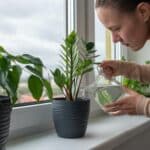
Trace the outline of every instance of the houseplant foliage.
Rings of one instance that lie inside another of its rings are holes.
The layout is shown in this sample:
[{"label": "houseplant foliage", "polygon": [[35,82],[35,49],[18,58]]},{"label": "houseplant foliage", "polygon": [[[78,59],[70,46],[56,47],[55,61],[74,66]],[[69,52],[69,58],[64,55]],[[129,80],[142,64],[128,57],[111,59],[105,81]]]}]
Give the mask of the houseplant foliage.
[{"label": "houseplant foliage", "polygon": [[64,97],[56,98],[58,99],[53,100],[53,115],[54,123],[58,136],[68,138],[76,138],[84,136],[86,130],[88,119],[89,112],[90,100],[86,98],[81,98],[79,97],[79,93],[81,85],[82,80],[85,74],[93,70],[93,58],[96,57],[94,54],[96,52],[94,49],[94,43],[92,42],[87,42],[83,40],[79,39],[76,32],[72,31],[66,38],[61,46],[62,49],[60,54],[61,60],[61,66],[53,71],[52,72],[53,77],[56,84],[60,89],[64,95]]},{"label": "houseplant foliage", "polygon": [[93,58],[96,57],[94,54],[96,51],[95,49],[94,51],[94,43],[92,42],[87,42],[79,39],[77,35],[73,30],[66,38],[64,41],[65,42],[61,45],[62,49],[60,56],[62,61],[61,62],[62,66],[59,68],[57,68],[53,71],[52,72],[54,79],[55,82],[60,89],[63,93],[66,98],[66,100],[70,101],[74,101],[77,99],[79,92],[81,84],[81,82],[85,74],[93,70]]},{"label": "houseplant foliage", "polygon": [[38,102],[43,93],[44,87],[50,100],[52,97],[52,89],[49,80],[45,79],[43,75],[43,69],[45,68],[41,60],[38,58],[28,54],[18,55],[13,55],[8,52],[2,47],[0,47],[0,85],[2,89],[6,91],[7,95],[10,97],[12,105],[13,104],[15,104],[17,100],[17,91],[19,83],[22,73],[23,70],[25,70],[30,73],[30,75],[28,79],[28,86],[31,93],[34,98],[35,98]]},{"label": "houseplant foliage", "polygon": [[[127,77],[123,77],[122,84],[127,87],[132,89],[141,94],[145,96],[150,97],[150,84],[145,83],[141,83],[141,82],[136,80],[125,78]],[[149,59],[148,61],[145,61],[145,64],[150,64],[150,63]],[[122,60],[125,61],[127,60],[123,57]]]},{"label": "houseplant foliage", "polygon": [[26,54],[20,55],[16,55],[16,56],[11,54],[2,47],[0,47],[0,86],[5,92],[5,96],[0,96],[0,149],[4,149],[5,145],[6,144],[9,132],[10,116],[12,107],[17,101],[18,95],[17,97],[18,91],[18,87],[23,70],[25,70],[30,73],[27,84],[32,95],[37,101],[39,101],[41,96],[42,96],[44,88],[46,89],[49,99],[53,98],[52,97],[52,89],[49,80],[44,77],[43,74],[43,69],[45,68],[42,62],[39,58]]}]

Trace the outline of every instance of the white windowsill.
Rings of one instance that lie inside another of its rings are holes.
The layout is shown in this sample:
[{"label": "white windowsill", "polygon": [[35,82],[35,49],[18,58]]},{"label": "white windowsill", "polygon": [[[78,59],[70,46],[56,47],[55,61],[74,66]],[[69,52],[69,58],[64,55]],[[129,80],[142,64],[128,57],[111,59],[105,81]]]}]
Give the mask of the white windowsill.
[{"label": "white windowsill", "polygon": [[115,147],[127,140],[141,133],[147,129],[150,128],[150,119],[143,116],[119,116],[115,117],[109,116],[99,116],[89,121],[88,127],[87,130],[85,137],[77,139],[67,139],[61,138],[56,135],[55,131],[49,131],[38,134],[17,139],[9,141],[8,145],[7,146],[7,150],[51,150],[49,149],[56,150],[67,150],[65,149],[78,150],[96,149],[105,150],[110,150]]}]

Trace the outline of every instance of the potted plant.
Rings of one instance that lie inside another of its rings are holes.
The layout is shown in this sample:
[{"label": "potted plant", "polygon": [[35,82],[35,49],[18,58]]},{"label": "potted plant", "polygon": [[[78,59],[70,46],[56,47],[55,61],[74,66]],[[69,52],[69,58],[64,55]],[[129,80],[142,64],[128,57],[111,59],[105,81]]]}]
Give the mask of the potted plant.
[{"label": "potted plant", "polygon": [[95,51],[94,48],[94,43],[92,42],[87,42],[83,40],[79,39],[76,32],[72,31],[66,38],[61,46],[62,50],[60,55],[61,59],[61,66],[57,68],[53,71],[52,72],[53,77],[56,84],[60,89],[64,95],[64,97],[61,97],[53,100],[53,117],[54,123],[58,136],[66,138],[76,138],[84,136],[86,129],[88,120],[89,112],[90,101],[88,98],[84,97],[79,97],[79,93],[81,85],[82,80],[85,74],[93,70],[93,64],[94,64],[93,60]]},{"label": "potted plant", "polygon": [[28,87],[34,98],[35,98],[38,102],[43,93],[43,87],[44,89],[45,87],[50,100],[52,97],[52,91],[51,86],[49,82],[43,75],[43,69],[45,68],[42,62],[39,58],[26,54],[21,55],[17,55],[15,56],[6,51],[3,47],[0,47],[0,83],[1,89],[5,92],[5,96],[0,96],[0,149],[3,150],[7,141],[8,135],[9,134],[10,118],[12,107],[17,101],[17,95],[18,87],[20,80],[20,78],[24,69],[28,71],[30,75],[27,80]]}]

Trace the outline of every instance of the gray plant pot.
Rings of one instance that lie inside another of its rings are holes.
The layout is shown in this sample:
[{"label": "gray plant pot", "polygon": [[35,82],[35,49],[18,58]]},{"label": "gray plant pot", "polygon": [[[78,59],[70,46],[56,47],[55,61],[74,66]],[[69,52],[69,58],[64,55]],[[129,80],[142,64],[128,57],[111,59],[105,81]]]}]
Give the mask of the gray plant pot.
[{"label": "gray plant pot", "polygon": [[5,150],[5,146],[8,138],[9,133],[10,121],[10,116],[12,108],[11,105],[9,97],[5,96],[0,96],[0,150]]},{"label": "gray plant pot", "polygon": [[58,136],[66,138],[76,138],[83,137],[85,134],[87,126],[89,114],[90,106],[90,100],[88,99],[78,98],[75,102],[71,102],[64,99],[65,98],[59,98],[61,99],[57,99],[53,100],[53,118],[56,131]]}]

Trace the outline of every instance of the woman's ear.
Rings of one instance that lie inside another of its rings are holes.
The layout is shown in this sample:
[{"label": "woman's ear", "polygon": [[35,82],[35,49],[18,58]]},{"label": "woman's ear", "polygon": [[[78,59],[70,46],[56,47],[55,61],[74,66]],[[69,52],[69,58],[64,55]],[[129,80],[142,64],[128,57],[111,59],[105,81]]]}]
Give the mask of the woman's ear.
[{"label": "woman's ear", "polygon": [[138,4],[137,9],[137,11],[142,19],[143,19],[144,22],[148,22],[150,18],[150,4],[145,2],[140,2],[142,3]]}]

